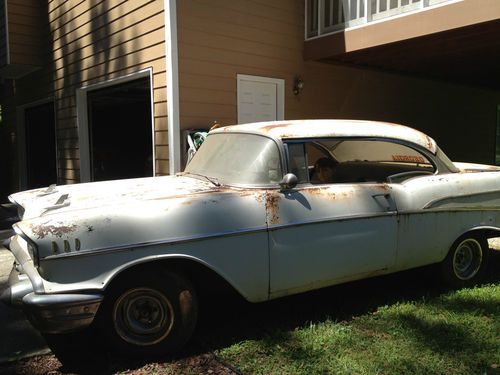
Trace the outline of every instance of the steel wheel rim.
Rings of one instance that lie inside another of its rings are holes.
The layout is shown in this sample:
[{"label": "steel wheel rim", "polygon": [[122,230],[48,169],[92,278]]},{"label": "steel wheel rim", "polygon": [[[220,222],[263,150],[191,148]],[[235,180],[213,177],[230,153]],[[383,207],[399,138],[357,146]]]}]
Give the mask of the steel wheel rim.
[{"label": "steel wheel rim", "polygon": [[139,288],[129,290],[122,294],[115,304],[113,310],[113,319],[115,330],[122,339],[129,343],[142,346],[153,345],[161,341],[170,333],[174,320],[174,310],[168,298],[162,293],[154,289],[148,288]]},{"label": "steel wheel rim", "polygon": [[476,239],[466,239],[458,245],[454,253],[453,260],[453,269],[456,276],[457,277],[462,280],[468,280],[477,275],[482,263],[482,246]]}]

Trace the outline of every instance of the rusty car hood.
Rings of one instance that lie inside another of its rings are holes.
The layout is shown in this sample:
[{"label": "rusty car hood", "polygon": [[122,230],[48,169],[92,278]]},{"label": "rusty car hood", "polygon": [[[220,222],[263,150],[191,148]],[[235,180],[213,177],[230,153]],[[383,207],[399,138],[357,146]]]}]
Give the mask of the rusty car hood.
[{"label": "rusty car hood", "polygon": [[166,176],[162,177],[143,178],[86,183],[70,185],[53,186],[46,188],[36,189],[17,193],[10,196],[10,200],[23,208],[24,212],[22,219],[25,220],[43,216],[44,217],[65,212],[91,208],[127,204],[136,201],[156,200],[207,192],[213,190],[215,184],[195,178],[183,176]]},{"label": "rusty car hood", "polygon": [[[58,186],[54,190],[40,189],[18,193],[11,196],[12,200],[24,207],[26,211],[21,221],[14,225],[16,232],[35,245],[40,260],[106,251],[185,241],[216,234],[265,229],[265,189],[247,189],[223,186],[219,186],[214,182],[184,175],[147,178]],[[234,211],[245,209],[245,215],[233,216]]]}]

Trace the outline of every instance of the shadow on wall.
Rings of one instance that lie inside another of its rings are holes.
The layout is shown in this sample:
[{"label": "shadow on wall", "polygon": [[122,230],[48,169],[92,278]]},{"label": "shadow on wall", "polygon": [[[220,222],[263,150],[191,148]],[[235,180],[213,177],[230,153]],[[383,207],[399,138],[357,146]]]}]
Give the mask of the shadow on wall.
[{"label": "shadow on wall", "polygon": [[[55,87],[57,135],[58,183],[62,184],[79,182],[80,166],[80,155],[77,122],[76,89],[131,73],[128,69],[140,63],[130,55],[140,49],[137,40],[138,34],[134,31],[135,25],[127,25],[122,17],[115,20],[110,14],[117,7],[108,2],[102,2],[97,5],[86,5],[90,8],[90,32],[86,34],[80,30],[85,27],[81,21],[82,13],[71,9],[65,13],[69,6],[62,5],[59,14],[55,16],[50,24],[52,35],[53,51],[60,47],[60,52],[54,55],[62,57],[55,61]],[[126,30],[131,30],[131,37],[126,40],[120,39],[117,30]]]}]

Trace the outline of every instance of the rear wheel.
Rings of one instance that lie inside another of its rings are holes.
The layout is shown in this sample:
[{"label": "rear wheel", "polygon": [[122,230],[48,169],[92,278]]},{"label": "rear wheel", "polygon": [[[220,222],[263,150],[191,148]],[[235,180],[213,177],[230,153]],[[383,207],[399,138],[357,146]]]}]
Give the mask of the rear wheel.
[{"label": "rear wheel", "polygon": [[455,287],[466,287],[471,286],[479,282],[484,275],[487,265],[489,251],[486,239],[476,234],[468,234],[461,237],[454,243],[442,265],[441,270],[444,281],[449,285]]},{"label": "rear wheel", "polygon": [[163,270],[155,272],[145,271],[139,273],[129,274],[127,278],[119,280],[109,291],[104,301],[100,319],[103,324],[102,328],[108,332],[108,338],[112,348],[117,351],[137,355],[147,355],[170,354],[178,350],[187,343],[193,332],[196,324],[198,308],[196,294],[192,284],[184,277],[172,271]]}]

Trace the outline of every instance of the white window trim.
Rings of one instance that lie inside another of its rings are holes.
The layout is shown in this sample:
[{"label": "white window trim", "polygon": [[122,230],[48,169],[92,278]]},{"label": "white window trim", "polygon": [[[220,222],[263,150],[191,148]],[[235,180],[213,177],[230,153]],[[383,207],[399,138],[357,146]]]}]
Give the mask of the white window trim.
[{"label": "white window trim", "polygon": [[177,23],[176,0],[164,0],[165,32],[166,53],[167,75],[167,107],[169,163],[169,174],[174,174],[180,171],[181,167],[180,119],[179,98],[179,81],[178,58],[177,27]]},{"label": "white window trim", "polygon": [[[237,103],[239,103],[239,98],[241,86],[241,82],[246,81],[252,82],[267,83],[272,83],[277,85],[277,105],[276,114],[277,120],[284,120],[284,115],[285,111],[284,107],[285,99],[285,80],[283,79],[265,77],[240,74],[237,74]],[[240,109],[238,104],[237,106],[237,118],[239,124],[240,122]]]},{"label": "white window trim", "polygon": [[[16,116],[17,122],[16,126],[17,130],[18,165],[18,172],[19,170],[18,181],[20,190],[27,190],[27,166],[26,133],[26,119],[25,114],[26,110],[35,107],[49,103],[53,103],[54,113],[54,125],[56,160],[54,160],[56,171],[57,180],[59,180],[58,155],[57,130],[57,119],[55,107],[55,101],[53,97],[42,99],[21,105],[16,107]],[[57,184],[57,181],[53,182]]]},{"label": "white window trim", "polygon": [[80,160],[80,182],[91,182],[91,171],[89,131],[88,110],[87,95],[89,91],[92,91],[121,84],[142,78],[149,77],[150,86],[151,112],[152,149],[153,171],[153,176],[155,176],[155,140],[154,117],[154,108],[153,85],[152,69],[150,68],[121,77],[98,83],[86,86],[76,89],[77,117],[77,123],[79,140]]}]

